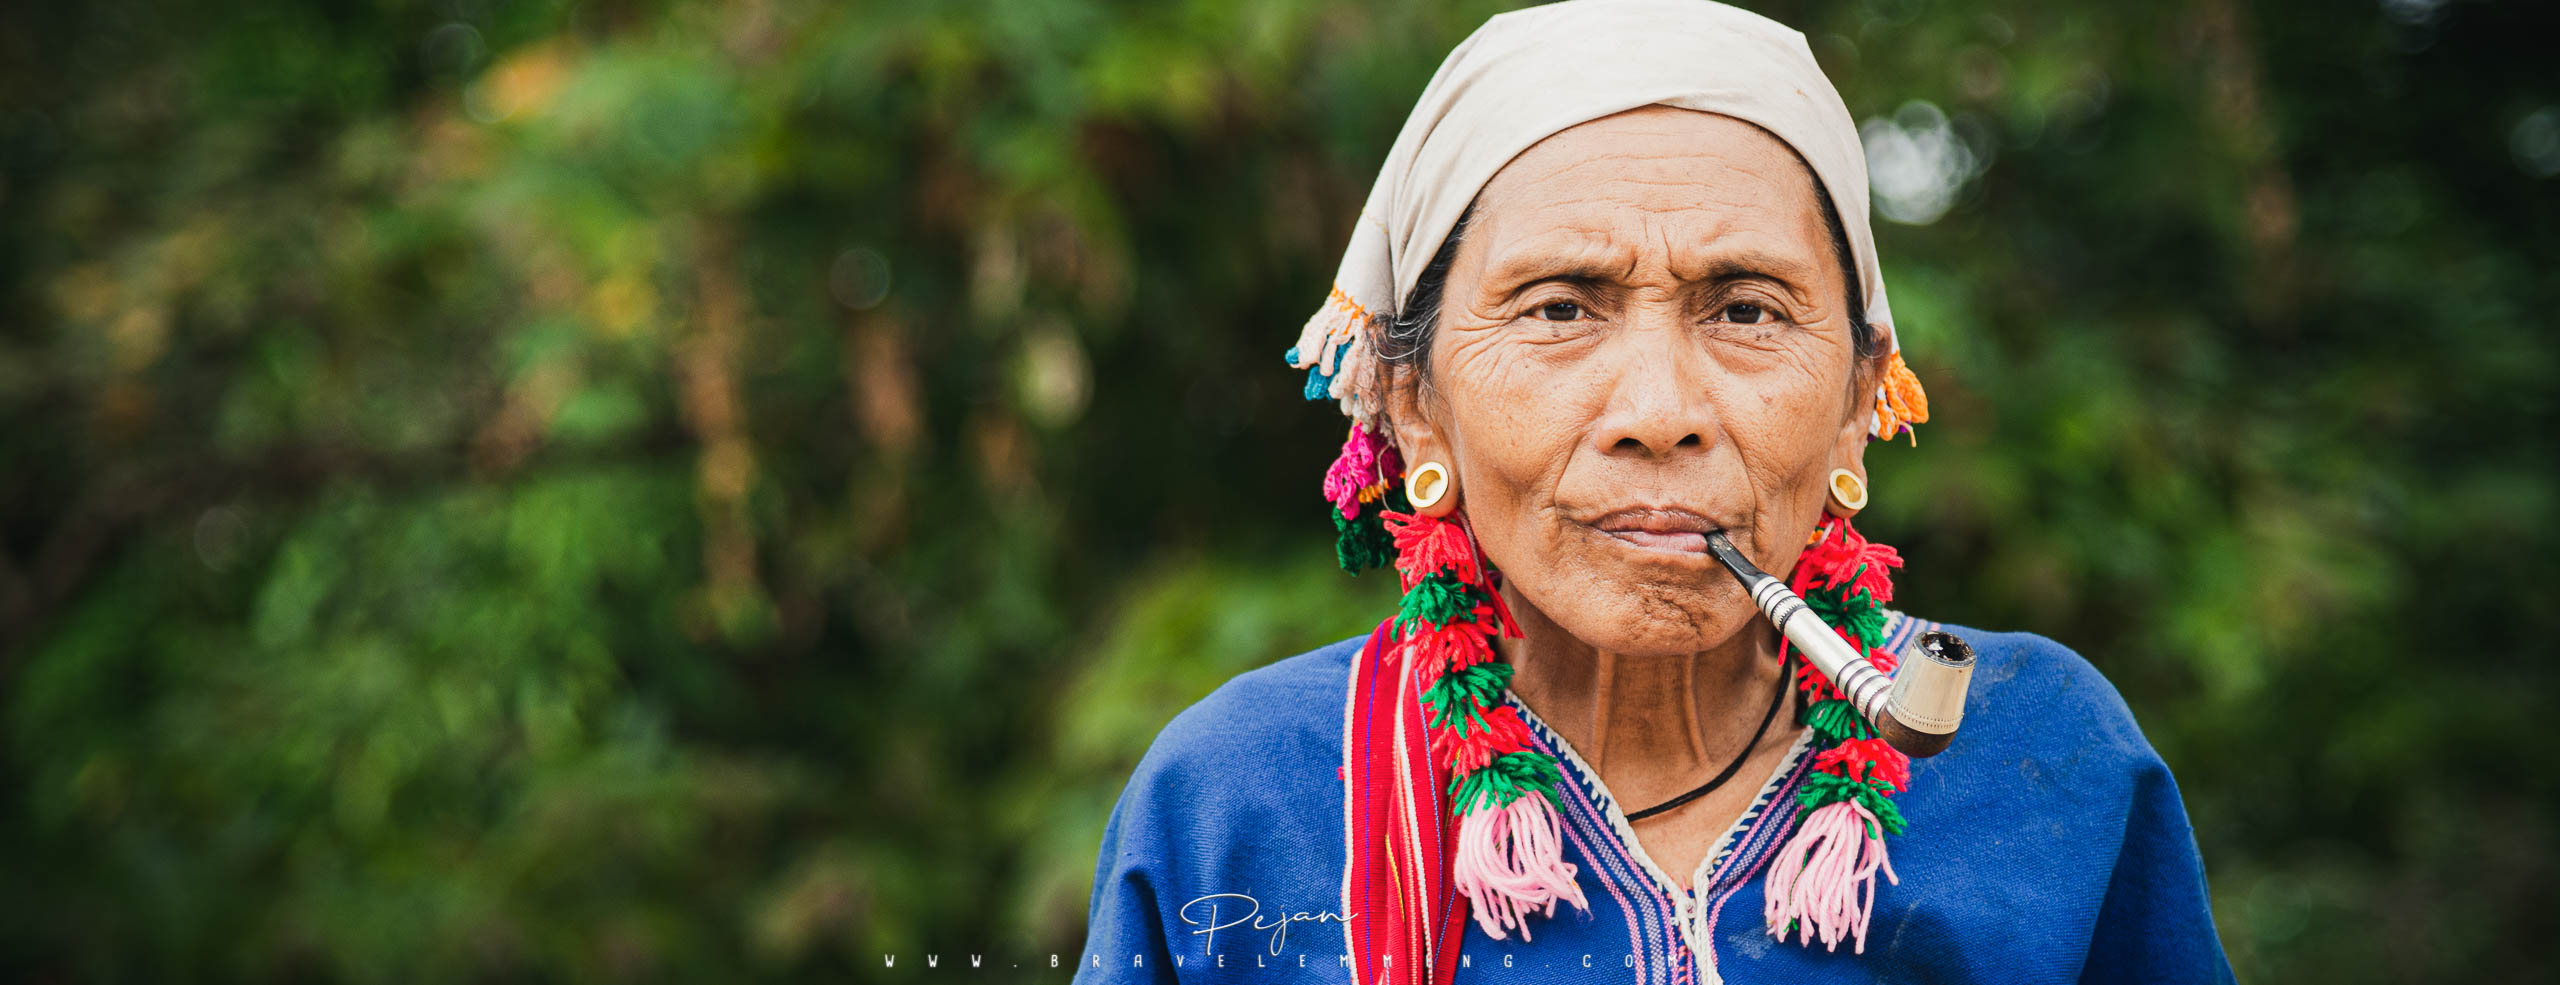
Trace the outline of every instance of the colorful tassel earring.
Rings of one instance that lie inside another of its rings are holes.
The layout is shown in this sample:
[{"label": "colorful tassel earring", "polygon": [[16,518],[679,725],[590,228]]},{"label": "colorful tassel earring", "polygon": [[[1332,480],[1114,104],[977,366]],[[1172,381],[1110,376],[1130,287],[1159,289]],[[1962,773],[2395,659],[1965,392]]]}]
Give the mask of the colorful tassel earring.
[{"label": "colorful tassel earring", "polygon": [[1513,668],[1496,660],[1489,640],[1497,632],[1516,637],[1519,631],[1464,526],[1444,519],[1390,510],[1381,516],[1392,535],[1405,594],[1395,626],[1399,658],[1422,691],[1433,759],[1450,773],[1449,792],[1459,828],[1450,879],[1487,935],[1498,940],[1515,928],[1528,940],[1527,916],[1534,911],[1550,917],[1559,901],[1588,909],[1575,879],[1576,867],[1563,860],[1559,808],[1560,767],[1554,756],[1531,749],[1527,725],[1502,698]]},{"label": "colorful tassel earring", "polygon": [[1873,401],[1874,422],[1871,437],[1887,441],[1904,434],[1913,434],[1912,441],[1916,446],[1916,434],[1913,424],[1926,422],[1930,417],[1926,394],[1916,376],[1904,362],[1899,351],[1888,355],[1882,379]]},{"label": "colorful tassel earring", "polygon": [[[1806,944],[1818,938],[1830,949],[1846,938],[1862,954],[1879,872],[1888,883],[1897,883],[1883,838],[1904,831],[1906,821],[1889,797],[1908,787],[1910,760],[1877,736],[1867,721],[1809,661],[1799,655],[1798,679],[1809,702],[1803,720],[1813,733],[1815,771],[1799,790],[1799,828],[1772,863],[1763,888],[1768,932],[1782,940],[1793,929]],[[1884,606],[1893,596],[1889,572],[1903,563],[1895,549],[1863,539],[1846,518],[1832,518],[1817,530],[1794,570],[1789,587],[1846,640],[1862,648],[1879,671],[1893,672],[1896,658],[1883,648]],[[1782,659],[1790,649],[1781,641]]]},{"label": "colorful tassel earring", "polygon": [[1497,660],[1490,641],[1495,633],[1519,636],[1517,625],[1497,589],[1497,575],[1483,561],[1462,523],[1415,513],[1403,488],[1404,462],[1384,439],[1355,424],[1323,485],[1337,528],[1336,558],[1347,571],[1395,566],[1404,594],[1391,626],[1393,659],[1421,695],[1431,761],[1448,775],[1447,791],[1458,830],[1450,860],[1451,886],[1468,900],[1473,918],[1491,938],[1503,939],[1515,928],[1528,940],[1528,914],[1551,915],[1559,901],[1588,909],[1572,864],[1563,861],[1559,764],[1554,756],[1532,749],[1529,728],[1503,699],[1513,668]]}]

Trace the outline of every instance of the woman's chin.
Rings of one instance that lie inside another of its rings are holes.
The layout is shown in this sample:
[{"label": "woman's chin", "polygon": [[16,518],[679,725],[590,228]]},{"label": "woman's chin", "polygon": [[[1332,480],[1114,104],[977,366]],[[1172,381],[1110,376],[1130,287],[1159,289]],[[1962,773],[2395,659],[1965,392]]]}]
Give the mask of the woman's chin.
[{"label": "woman's chin", "polygon": [[1627,656],[1685,657],[1725,645],[1757,615],[1737,592],[1732,599],[1714,599],[1709,593],[1663,592],[1660,585],[1639,583],[1613,593],[1616,601],[1556,619],[1557,624],[1587,646]]}]

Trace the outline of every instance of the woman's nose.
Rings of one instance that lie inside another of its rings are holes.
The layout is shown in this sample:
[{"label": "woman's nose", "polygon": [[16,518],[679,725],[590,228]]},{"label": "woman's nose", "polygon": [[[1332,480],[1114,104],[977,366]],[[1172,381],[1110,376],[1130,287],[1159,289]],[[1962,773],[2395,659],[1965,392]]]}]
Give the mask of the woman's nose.
[{"label": "woman's nose", "polygon": [[1595,433],[1602,453],[1665,457],[1684,451],[1704,451],[1713,443],[1717,422],[1704,373],[1704,360],[1691,349],[1675,317],[1670,324],[1634,325],[1611,340],[1602,358],[1610,360],[1611,391]]}]

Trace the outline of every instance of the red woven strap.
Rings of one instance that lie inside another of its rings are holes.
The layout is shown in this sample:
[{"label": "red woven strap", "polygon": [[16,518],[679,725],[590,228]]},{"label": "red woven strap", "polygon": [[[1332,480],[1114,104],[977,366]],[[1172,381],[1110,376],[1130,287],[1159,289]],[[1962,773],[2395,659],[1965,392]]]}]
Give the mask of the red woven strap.
[{"label": "red woven strap", "polygon": [[1457,826],[1446,801],[1447,774],[1431,763],[1419,682],[1399,658],[1390,620],[1382,623],[1352,661],[1345,718],[1345,804],[1347,861],[1343,901],[1355,983],[1362,985],[1447,985],[1453,977],[1466,920],[1465,905],[1451,887],[1450,867]]}]

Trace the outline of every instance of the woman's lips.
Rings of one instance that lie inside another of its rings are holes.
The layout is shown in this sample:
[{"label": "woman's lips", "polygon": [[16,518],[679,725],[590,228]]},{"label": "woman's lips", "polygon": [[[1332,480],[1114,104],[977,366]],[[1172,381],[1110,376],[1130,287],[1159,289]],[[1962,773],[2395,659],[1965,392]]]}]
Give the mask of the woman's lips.
[{"label": "woman's lips", "polygon": [[1593,525],[1597,530],[1632,546],[1653,551],[1692,555],[1705,555],[1707,534],[1725,527],[1694,510],[1675,507],[1640,507],[1617,510],[1598,518]]}]

